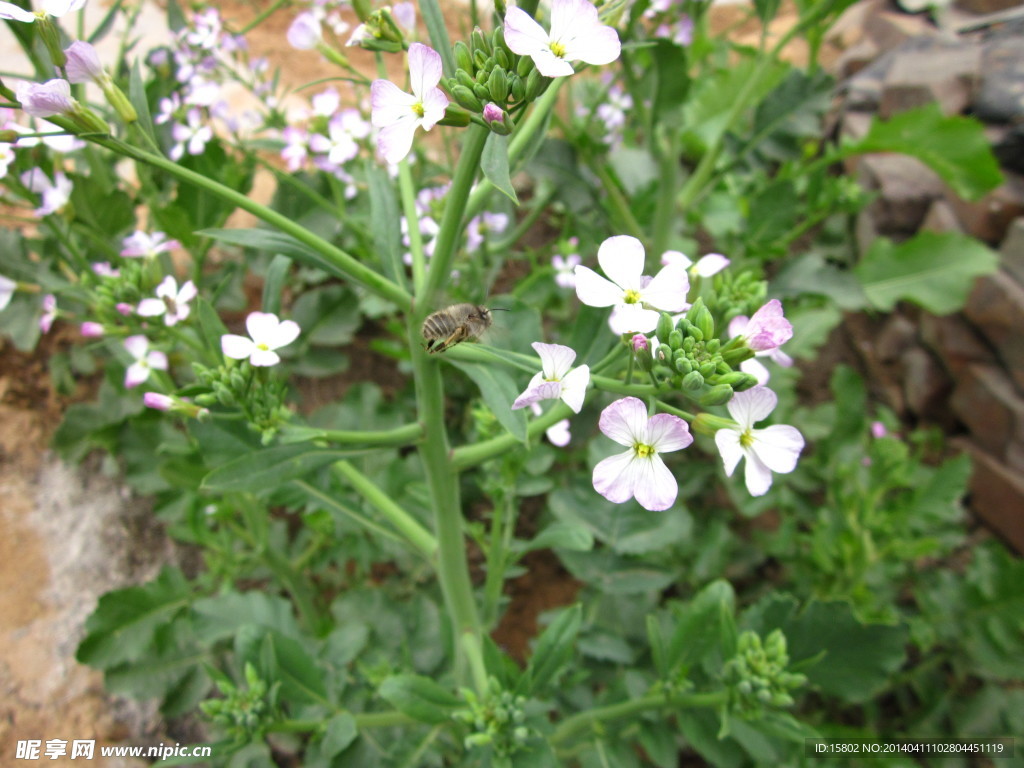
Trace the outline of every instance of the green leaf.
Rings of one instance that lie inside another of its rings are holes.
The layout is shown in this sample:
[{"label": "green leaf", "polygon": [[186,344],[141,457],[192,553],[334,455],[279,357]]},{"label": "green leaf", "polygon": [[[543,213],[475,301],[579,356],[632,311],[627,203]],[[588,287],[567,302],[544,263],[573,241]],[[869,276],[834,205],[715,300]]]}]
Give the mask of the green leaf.
[{"label": "green leaf", "polygon": [[[105,685],[110,692],[139,699],[149,699],[156,698],[173,700],[174,708],[170,712],[166,706],[162,707],[166,715],[182,714],[184,710],[193,708],[210,689],[210,680],[200,664],[203,655],[193,647],[179,647],[173,644],[162,645],[148,655],[143,660],[107,669],[104,676]],[[188,690],[193,695],[177,696],[179,690]]]},{"label": "green leaf", "polygon": [[665,663],[669,671],[681,666],[685,671],[699,664],[712,666],[732,655],[731,647],[734,643],[735,628],[734,624],[735,594],[730,584],[723,580],[716,580],[705,587],[687,603],[676,610],[678,617],[676,625],[665,651]]},{"label": "green leaf", "polygon": [[350,342],[361,322],[357,298],[348,287],[341,285],[328,285],[304,292],[292,307],[292,318],[301,326],[304,341],[310,344],[325,346],[341,346]]},{"label": "green leaf", "polygon": [[363,455],[365,451],[356,450],[352,451],[318,448],[305,443],[276,446],[243,455],[213,470],[203,480],[202,489],[221,492],[240,491],[255,493],[275,489],[290,481],[304,476],[322,467],[344,458]]},{"label": "green leaf", "polygon": [[523,546],[522,552],[543,549],[561,549],[575,551],[588,551],[594,548],[594,538],[592,534],[584,525],[561,521],[554,521]]},{"label": "green leaf", "polygon": [[452,711],[463,706],[463,702],[456,696],[429,678],[417,675],[397,675],[385,679],[378,688],[378,694],[401,712],[421,722],[436,724],[450,721]]},{"label": "green leaf", "polygon": [[321,743],[321,756],[330,759],[344,751],[358,736],[358,728],[354,717],[346,711],[331,717],[324,726],[323,735]]},{"label": "green leaf", "polygon": [[524,409],[513,411],[510,407],[520,393],[520,388],[505,369],[492,364],[481,364],[451,359],[450,363],[467,375],[478,387],[484,402],[501,424],[519,440],[525,443],[527,438],[526,427],[527,422]]},{"label": "green leaf", "polygon": [[747,237],[754,250],[760,245],[766,246],[787,233],[795,226],[800,207],[794,183],[787,179],[776,179],[767,184],[750,202],[749,213],[747,219]]},{"label": "green leaf", "polygon": [[582,621],[582,604],[578,603],[561,611],[558,616],[544,631],[538,639],[528,664],[527,673],[524,677],[529,687],[528,693],[535,694],[543,692],[550,683],[554,683],[557,676],[573,655],[574,646]]},{"label": "green leaf", "polygon": [[347,275],[319,253],[289,235],[274,230],[258,228],[240,229],[214,229],[201,229],[195,235],[207,237],[226,243],[263,252],[288,256],[305,265],[317,268],[333,276],[348,280]]},{"label": "green leaf", "polygon": [[601,549],[589,552],[576,552],[565,550],[560,551],[560,559],[574,577],[591,585],[603,592],[616,595],[639,594],[663,589],[673,582],[677,576],[676,572],[649,563],[639,558],[619,556],[607,549]]},{"label": "green leaf", "polygon": [[486,141],[481,158],[481,167],[485,176],[494,186],[508,197],[518,206],[519,202],[511,182],[508,158],[508,137],[491,132]]},{"label": "green leaf", "polygon": [[370,201],[370,227],[373,234],[374,248],[383,268],[384,274],[393,281],[399,283],[404,277],[404,267],[401,261],[401,233],[400,228],[401,214],[395,188],[385,170],[376,163],[367,162],[366,175]]},{"label": "green leaf", "polygon": [[651,112],[653,121],[657,123],[669,113],[679,108],[685,100],[690,84],[687,61],[687,49],[665,39],[657,39],[651,51],[653,62],[653,72],[656,79],[654,98]]},{"label": "green leaf", "polygon": [[100,668],[108,668],[124,662],[137,660],[150,651],[156,630],[166,624],[187,607],[191,594],[190,585],[179,570],[166,566],[155,579],[147,584],[109,592],[101,597],[95,610],[86,621],[87,634],[76,651],[76,659],[81,663]]},{"label": "green leaf", "polygon": [[195,301],[201,336],[207,347],[217,361],[223,358],[221,344],[221,337],[229,332],[215,309],[204,297],[198,296]]},{"label": "green leaf", "polygon": [[898,246],[883,238],[876,240],[855,271],[871,304],[878,309],[889,311],[901,300],[910,301],[937,315],[949,314],[962,308],[973,286],[973,278],[994,272],[998,265],[998,256],[979,241],[958,233],[939,233],[924,231]]},{"label": "green leaf", "polygon": [[852,703],[864,702],[886,688],[892,675],[901,668],[906,658],[907,627],[862,623],[856,618],[850,605],[843,602],[812,602],[798,613],[796,600],[791,595],[773,594],[747,611],[743,617],[746,624],[764,636],[775,628],[781,629],[786,637],[791,668],[797,668],[807,676],[810,683],[826,693]]},{"label": "green leaf", "polygon": [[856,311],[869,307],[869,302],[859,281],[853,272],[839,269],[836,265],[827,262],[823,255],[819,253],[809,252],[787,261],[776,276],[772,279],[772,293],[780,298],[795,297],[805,294],[828,296],[841,310]]},{"label": "green leaf", "polygon": [[292,261],[289,257],[278,253],[272,260],[265,275],[262,299],[262,311],[279,315],[281,311],[281,299],[284,286]]},{"label": "green leaf", "polygon": [[192,605],[195,616],[193,624],[197,639],[205,643],[211,643],[233,635],[240,625],[251,624],[276,630],[286,635],[297,637],[301,635],[289,599],[254,590],[243,593],[231,591],[211,597],[198,600]]},{"label": "green leaf", "polygon": [[285,636],[275,631],[253,625],[242,625],[236,634],[236,648],[241,649],[238,661],[254,663],[262,678],[270,684],[280,684],[279,693],[281,699],[294,704],[327,704],[324,672],[302,643],[294,638]]},{"label": "green leaf", "polygon": [[137,124],[150,139],[155,147],[159,145],[155,133],[141,69],[140,61],[138,57],[133,63],[130,71],[128,97],[131,104],[136,111],[138,117]]},{"label": "green leaf", "polygon": [[1003,178],[981,123],[972,118],[957,115],[944,117],[938,104],[933,102],[922,107],[897,114],[887,121],[875,120],[864,137],[858,141],[844,143],[840,153],[845,157],[857,154],[877,152],[896,152],[912,156],[924,162],[948,184],[958,196],[968,200],[976,200],[1002,183]]}]

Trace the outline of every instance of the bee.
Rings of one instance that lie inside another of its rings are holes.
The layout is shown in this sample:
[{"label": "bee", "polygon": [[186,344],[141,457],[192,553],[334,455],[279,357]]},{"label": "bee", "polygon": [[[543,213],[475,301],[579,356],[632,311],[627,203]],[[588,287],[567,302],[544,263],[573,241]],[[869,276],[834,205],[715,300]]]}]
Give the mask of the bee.
[{"label": "bee", "polygon": [[428,316],[423,323],[422,332],[428,353],[440,353],[465,340],[478,338],[493,323],[492,310],[486,307],[467,303],[460,303],[435,312]]}]

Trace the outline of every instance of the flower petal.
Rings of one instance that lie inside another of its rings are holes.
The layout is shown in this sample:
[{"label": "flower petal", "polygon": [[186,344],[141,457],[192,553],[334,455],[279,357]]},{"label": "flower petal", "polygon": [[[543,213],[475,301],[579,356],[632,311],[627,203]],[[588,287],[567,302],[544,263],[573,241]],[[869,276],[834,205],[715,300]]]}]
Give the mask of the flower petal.
[{"label": "flower petal", "polygon": [[641,333],[645,334],[655,330],[661,314],[657,311],[645,309],[640,304],[618,304],[609,317],[609,324],[613,332],[617,334]]},{"label": "flower petal", "polygon": [[406,119],[413,119],[412,107],[417,103],[418,99],[414,96],[403,91],[391,81],[379,79],[373,82],[371,86],[371,124],[376,127],[384,127]]},{"label": "flower petal", "polygon": [[143,359],[146,355],[149,345],[147,337],[141,334],[131,336],[124,339],[123,344],[126,349],[135,361]]},{"label": "flower petal", "polygon": [[124,382],[125,388],[129,389],[139,385],[147,380],[151,372],[149,366],[137,361],[129,366],[126,371]]},{"label": "flower petal", "polygon": [[686,448],[695,440],[689,430],[689,426],[685,420],[674,415],[665,413],[659,413],[650,418],[647,427],[650,444],[659,453],[664,453]]},{"label": "flower petal", "polygon": [[163,315],[166,311],[166,305],[162,299],[158,298],[146,298],[141,301],[136,310],[139,315],[146,317],[153,317]]},{"label": "flower petal", "polygon": [[587,28],[566,41],[565,58],[569,60],[578,60],[594,65],[603,65],[611,63],[619,58],[621,51],[621,45],[618,34],[615,29],[609,26],[598,24]]},{"label": "flower petal", "polygon": [[539,51],[547,49],[549,42],[549,37],[546,31],[526,12],[516,7],[511,7],[507,9],[504,21],[504,38],[507,45],[514,53],[521,55],[532,56]]},{"label": "flower petal", "polygon": [[249,314],[246,319],[246,328],[251,338],[257,345],[262,344],[269,346],[274,346],[272,342],[274,341],[280,322],[277,316],[271,313],[266,313],[255,311]]},{"label": "flower petal", "polygon": [[425,98],[428,92],[436,88],[442,76],[442,63],[441,56],[430,47],[420,43],[412,43],[408,50],[408,59],[410,74],[410,81],[413,93],[421,102]]},{"label": "flower petal", "polygon": [[737,429],[724,428],[715,432],[714,438],[723,461],[726,476],[731,477],[737,466],[745,453],[740,444],[741,431]]},{"label": "flower petal", "polygon": [[545,48],[530,55],[537,69],[543,76],[551,78],[564,77],[574,74],[575,70],[572,66],[566,59],[555,56],[549,49]]},{"label": "flower petal", "polygon": [[377,139],[377,148],[379,154],[387,163],[396,164],[405,158],[411,150],[417,123],[412,120],[406,120],[380,128]]},{"label": "flower petal", "polygon": [[805,443],[803,436],[796,428],[789,425],[774,425],[763,429],[753,430],[752,435],[754,439],[753,449],[762,463],[774,472],[786,474],[794,470]]},{"label": "flower petal", "polygon": [[32,13],[21,8],[9,2],[0,2],[0,19],[5,19],[14,20],[26,23],[32,23],[36,20],[36,16]]},{"label": "flower petal", "polygon": [[752,452],[748,452],[746,456],[745,474],[744,477],[748,492],[753,496],[760,496],[765,494],[770,489],[772,482],[772,474],[769,468],[762,463],[756,454]]},{"label": "flower petal", "polygon": [[689,288],[689,278],[687,270],[678,264],[664,267],[641,292],[642,300],[647,304],[660,310],[671,313],[683,311],[687,305],[686,299]]},{"label": "flower petal", "polygon": [[623,292],[621,288],[587,267],[583,266],[576,266],[574,272],[576,280],[576,293],[581,302],[590,306],[601,307],[613,306],[623,300]]},{"label": "flower petal", "polygon": [[630,289],[639,291],[642,287],[641,281],[645,263],[645,251],[642,242],[633,236],[622,235],[607,238],[598,249],[598,261],[606,276],[624,290]]},{"label": "flower petal", "polygon": [[678,492],[678,485],[673,475],[659,456],[655,455],[645,459],[639,459],[635,462],[637,466],[635,473],[634,488],[636,500],[646,509],[650,511],[662,511],[668,509],[675,502]]},{"label": "flower petal", "polygon": [[610,501],[617,503],[624,503],[633,497],[636,480],[637,464],[634,451],[631,449],[602,460],[594,468],[592,479],[595,490]]},{"label": "flower petal", "polygon": [[590,380],[590,373],[589,366],[582,365],[567,374],[562,381],[561,399],[576,413],[580,412],[585,400],[587,387]]},{"label": "flower petal", "polygon": [[250,362],[253,366],[260,367],[267,367],[275,365],[280,362],[280,357],[275,351],[257,349],[252,352],[250,358]]},{"label": "flower petal", "polygon": [[278,325],[273,338],[273,342],[270,346],[275,349],[289,345],[300,335],[301,329],[299,325],[294,321],[290,320],[284,320]]},{"label": "flower petal", "polygon": [[223,354],[228,357],[234,359],[245,359],[251,356],[256,349],[255,343],[249,338],[234,334],[226,334],[221,336],[221,346]]},{"label": "flower petal", "polygon": [[559,398],[561,392],[562,386],[560,382],[554,382],[542,381],[541,383],[529,386],[512,404],[511,409],[516,410],[532,405],[542,400]]},{"label": "flower petal", "polygon": [[437,88],[432,88],[424,97],[422,103],[424,111],[424,115],[419,121],[421,126],[428,131],[442,119],[450,102],[441,89]]},{"label": "flower petal", "polygon": [[557,344],[548,344],[534,341],[531,345],[540,357],[542,365],[542,372],[545,379],[553,381],[559,381],[568,373],[576,356],[576,352],[570,347]]},{"label": "flower petal", "polygon": [[613,402],[603,410],[599,419],[599,427],[603,434],[622,445],[632,447],[637,443],[648,443],[648,418],[646,405],[636,397],[626,397]]},{"label": "flower petal", "polygon": [[742,392],[736,393],[727,405],[727,409],[734,420],[740,425],[741,429],[749,429],[769,415],[777,405],[777,397],[773,391],[765,387],[758,386]]}]

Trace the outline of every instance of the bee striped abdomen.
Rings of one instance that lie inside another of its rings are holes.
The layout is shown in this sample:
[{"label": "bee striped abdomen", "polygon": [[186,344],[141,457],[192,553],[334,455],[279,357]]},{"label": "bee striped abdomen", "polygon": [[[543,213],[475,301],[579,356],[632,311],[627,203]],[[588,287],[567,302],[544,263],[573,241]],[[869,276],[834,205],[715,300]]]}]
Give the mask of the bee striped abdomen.
[{"label": "bee striped abdomen", "polygon": [[426,318],[421,329],[429,353],[441,352],[465,340],[477,337],[491,325],[491,314],[487,308],[466,303],[460,303],[436,312]]}]

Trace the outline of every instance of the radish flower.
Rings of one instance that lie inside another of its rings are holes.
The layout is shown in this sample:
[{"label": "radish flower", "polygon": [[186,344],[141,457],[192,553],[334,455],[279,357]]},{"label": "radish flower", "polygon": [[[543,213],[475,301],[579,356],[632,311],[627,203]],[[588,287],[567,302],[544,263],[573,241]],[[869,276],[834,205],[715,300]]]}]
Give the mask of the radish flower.
[{"label": "radish flower", "polygon": [[126,258],[152,258],[160,253],[170,251],[181,246],[177,240],[168,240],[165,233],[158,231],[151,234],[138,230],[122,240],[122,248],[120,255]]},{"label": "radish flower", "polygon": [[572,75],[575,70],[569,62],[576,60],[595,65],[609,64],[620,56],[621,46],[616,29],[600,23],[596,7],[586,0],[554,0],[551,7],[551,21],[550,32],[546,32],[528,13],[516,7],[509,7],[505,15],[504,34],[506,45],[515,53],[532,58],[540,74],[551,78]]},{"label": "radish flower", "polygon": [[152,370],[168,370],[168,360],[166,354],[157,350],[149,350],[149,340],[143,335],[133,335],[124,340],[124,346],[135,361],[127,368],[124,384],[125,388],[132,388],[146,381],[149,377]]},{"label": "radish flower", "polygon": [[771,390],[759,386],[742,392],[736,393],[727,405],[728,412],[737,423],[733,428],[726,427],[715,432],[715,441],[723,460],[726,475],[731,477],[741,459],[746,458],[745,481],[748,491],[754,496],[764,495],[772,485],[772,472],[788,473],[793,471],[805,443],[802,435],[796,428],[788,425],[774,425],[761,429],[754,429],[754,424],[766,418],[774,409],[777,403],[777,396]]},{"label": "radish flower", "polygon": [[253,366],[266,367],[280,363],[280,357],[274,350],[290,344],[298,337],[300,330],[298,324],[290,320],[280,321],[278,317],[271,313],[254,312],[247,315],[246,326],[251,338],[233,334],[226,334],[221,337],[221,344],[224,355],[233,359],[248,359]]},{"label": "radish flower", "polygon": [[527,388],[514,402],[512,406],[513,410],[531,406],[541,400],[561,398],[576,414],[581,411],[590,377],[589,366],[585,365],[570,370],[577,353],[567,346],[534,342],[532,346],[541,358],[542,370],[534,376]]},{"label": "radish flower", "polygon": [[661,260],[662,265],[678,264],[689,270],[692,275],[699,277],[710,277],[726,268],[730,264],[730,260],[722,254],[714,253],[709,253],[694,262],[682,252],[671,250],[663,253]]},{"label": "radish flower", "polygon": [[677,263],[666,266],[652,279],[643,276],[645,256],[643,244],[632,236],[615,236],[605,240],[598,250],[598,262],[610,281],[585,266],[575,266],[576,290],[579,299],[585,304],[598,307],[614,307],[610,322],[613,331],[619,334],[654,331],[660,317],[659,310],[671,313],[681,312],[687,307],[686,296],[689,289],[689,280],[686,269]]},{"label": "radish flower", "polygon": [[[762,363],[755,359],[748,359],[740,362],[740,371],[754,375],[760,385],[766,385],[770,378],[770,372]],[[730,337],[741,336],[746,337],[748,333],[754,333],[758,330],[752,327],[751,319],[744,316],[739,316],[730,321],[728,329]],[[755,357],[766,357],[782,367],[792,367],[793,359],[778,347],[773,348],[755,352]]]},{"label": "radish flower", "polygon": [[192,281],[186,282],[179,291],[175,277],[167,276],[156,289],[156,298],[148,298],[141,301],[137,309],[138,314],[144,317],[157,317],[163,315],[166,326],[172,326],[187,318],[191,312],[188,304],[198,293],[197,288]]},{"label": "radish flower", "polygon": [[406,93],[388,80],[378,79],[371,85],[371,123],[380,129],[377,140],[378,153],[389,163],[394,164],[406,157],[411,149],[416,128],[421,127],[427,132],[443,117],[449,102],[444,93],[437,87],[442,75],[442,64],[440,55],[428,46],[415,42],[409,47],[408,56],[412,94]]},{"label": "radish flower", "polygon": [[10,302],[17,287],[16,282],[0,274],[0,310],[6,308]]},{"label": "radish flower", "polygon": [[614,503],[623,503],[633,497],[646,509],[653,511],[667,510],[674,503],[678,492],[677,482],[662,460],[660,454],[685,448],[694,441],[686,421],[673,415],[661,413],[649,418],[646,407],[642,401],[632,396],[616,401],[603,410],[598,424],[603,433],[616,442],[627,447],[625,452],[604,459],[595,466],[593,473],[593,484],[596,491]]},{"label": "radish flower", "polygon": [[749,348],[756,352],[772,351],[793,337],[793,329],[791,324],[783,315],[783,309],[781,303],[777,299],[773,299],[761,307],[751,316],[743,335]]},{"label": "radish flower", "polygon": [[49,16],[59,17],[82,8],[87,0],[43,0],[41,11],[33,12],[27,11],[10,2],[0,2],[0,19],[5,19],[31,23]]}]

